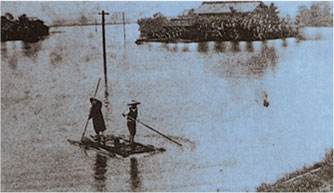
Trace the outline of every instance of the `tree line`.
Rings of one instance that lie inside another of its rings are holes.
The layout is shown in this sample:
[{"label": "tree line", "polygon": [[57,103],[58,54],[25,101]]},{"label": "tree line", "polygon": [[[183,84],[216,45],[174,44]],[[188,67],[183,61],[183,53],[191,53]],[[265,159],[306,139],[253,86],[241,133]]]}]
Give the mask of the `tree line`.
[{"label": "tree line", "polygon": [[306,27],[333,27],[333,9],[332,4],[329,3],[331,2],[314,2],[309,9],[305,6],[300,6],[297,13],[296,18],[296,22],[299,26]]},{"label": "tree line", "polygon": [[196,15],[192,9],[187,14],[177,18],[180,19],[184,18],[187,23],[179,24],[159,13],[154,14],[152,18],[143,18],[138,20],[140,34],[140,38],[137,43],[144,41],[176,42],[179,41],[193,41],[197,42],[202,41],[251,41],[273,39],[279,39],[291,37],[298,37],[300,27],[328,27],[332,26],[333,20],[332,8],[330,2],[323,2],[313,3],[309,10],[306,6],[300,6],[296,18],[291,19],[290,16],[284,17],[279,17],[279,12],[274,4],[266,5],[261,1],[258,6],[251,12],[242,13],[238,12],[231,7],[231,11],[229,14],[213,15]]},{"label": "tree line", "polygon": [[32,41],[37,41],[42,37],[48,35],[49,35],[49,27],[45,25],[43,21],[36,18],[30,18],[25,15],[27,14],[23,14],[16,19],[14,18],[12,14],[8,13],[5,13],[5,15],[1,17],[1,41],[15,40]]},{"label": "tree line", "polygon": [[139,28],[142,39],[149,39],[159,41],[168,42],[180,40],[193,41],[250,41],[282,38],[293,37],[297,35],[297,29],[288,18],[280,18],[278,15],[277,7],[272,3],[268,6],[261,1],[254,11],[250,12],[236,12],[231,6],[231,11],[229,14],[213,15],[198,15],[193,13],[193,11],[189,11],[187,15],[183,16],[184,18],[188,18],[188,24],[184,25],[174,25],[172,21],[167,19],[166,17],[159,13],[155,14],[152,18],[145,18],[138,20]]}]

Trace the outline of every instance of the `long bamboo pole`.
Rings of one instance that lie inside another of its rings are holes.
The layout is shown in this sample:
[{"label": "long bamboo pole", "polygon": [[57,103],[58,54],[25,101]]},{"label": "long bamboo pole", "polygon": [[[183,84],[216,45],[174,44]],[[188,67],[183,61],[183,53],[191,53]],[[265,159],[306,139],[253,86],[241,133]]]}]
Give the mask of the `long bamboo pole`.
[{"label": "long bamboo pole", "polygon": [[[88,117],[85,125],[83,133],[81,138],[81,142],[83,140],[85,133],[86,132],[89,120],[89,117]],[[98,90],[101,78],[99,78],[98,81],[94,94],[94,98],[95,98]]]},{"label": "long bamboo pole", "polygon": [[137,119],[135,119],[132,117],[124,114],[122,115],[126,116],[131,119],[141,124],[147,128],[155,132],[169,140],[180,146],[181,146],[183,145],[179,143],[169,137],[165,135],[153,128],[144,123]]}]

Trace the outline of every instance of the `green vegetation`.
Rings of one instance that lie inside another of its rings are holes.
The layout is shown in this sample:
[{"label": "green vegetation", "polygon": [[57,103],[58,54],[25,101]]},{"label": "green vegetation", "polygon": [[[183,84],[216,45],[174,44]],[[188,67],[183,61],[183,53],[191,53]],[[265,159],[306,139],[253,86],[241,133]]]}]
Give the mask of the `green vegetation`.
[{"label": "green vegetation", "polygon": [[317,163],[310,167],[305,167],[302,169],[286,175],[286,176],[278,180],[273,184],[266,184],[264,183],[260,186],[256,188],[256,192],[332,192],[333,190],[333,148],[331,151],[325,155],[325,157],[322,162]]},{"label": "green vegetation", "polygon": [[44,22],[38,19],[29,18],[24,14],[18,17],[18,19],[15,19],[10,13],[6,13],[5,16],[1,16],[1,41],[15,40],[32,41],[37,41],[42,37],[48,35],[49,35],[49,27],[45,25],[44,26]]}]

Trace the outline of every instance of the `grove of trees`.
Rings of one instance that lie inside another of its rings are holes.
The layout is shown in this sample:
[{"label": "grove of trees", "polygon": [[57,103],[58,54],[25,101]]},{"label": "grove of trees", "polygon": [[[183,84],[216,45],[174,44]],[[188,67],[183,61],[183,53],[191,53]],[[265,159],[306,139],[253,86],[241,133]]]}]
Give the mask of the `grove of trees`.
[{"label": "grove of trees", "polygon": [[296,16],[296,24],[297,24],[302,27],[333,27],[333,9],[332,4],[330,4],[330,2],[321,1],[323,2],[313,2],[310,8],[308,8],[305,6],[300,6],[298,10],[298,12]]},{"label": "grove of trees", "polygon": [[25,13],[17,18],[19,19],[15,19],[12,14],[8,13],[5,13],[5,15],[1,17],[1,41],[15,40],[32,41],[37,41],[43,36],[49,35],[49,27],[45,25],[43,21],[38,19],[32,18],[27,17]]},{"label": "grove of trees", "polygon": [[170,20],[169,20],[160,13],[155,14],[152,18],[146,18],[138,20],[139,30],[141,33],[141,39],[147,40],[167,42],[184,41],[193,41],[197,42],[202,41],[249,41],[273,39],[285,38],[290,37],[294,37],[298,35],[298,30],[294,24],[287,18],[280,18],[278,15],[277,7],[272,3],[268,6],[261,1],[254,11],[250,12],[237,12],[231,7],[231,13],[218,15],[196,15],[191,11],[181,17],[188,18],[188,23],[184,25],[179,25]]}]

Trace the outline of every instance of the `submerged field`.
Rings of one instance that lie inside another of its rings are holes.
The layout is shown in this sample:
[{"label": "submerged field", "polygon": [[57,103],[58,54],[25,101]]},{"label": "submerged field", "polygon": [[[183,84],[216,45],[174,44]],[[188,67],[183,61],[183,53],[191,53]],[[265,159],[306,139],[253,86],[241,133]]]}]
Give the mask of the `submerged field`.
[{"label": "submerged field", "polygon": [[[122,26],[106,26],[109,97],[109,107],[103,109],[107,127],[106,133],[128,138],[126,121],[121,114],[128,109],[126,105],[132,98],[140,102],[138,118],[184,145],[180,148],[139,125],[135,140],[144,144],[149,144],[167,149],[164,153],[122,159],[110,158],[91,151],[85,151],[68,143],[66,139],[79,140],[90,108],[89,99],[94,93],[98,78],[102,78],[100,89],[97,94],[97,98],[104,101],[101,35],[100,29],[93,26],[50,28],[50,38],[36,43],[25,43],[18,41],[1,43],[1,191],[8,191],[218,191],[254,191],[262,183],[271,184],[288,173],[320,161],[328,148],[332,147],[333,139],[332,111],[333,65],[332,28],[309,30],[310,38],[305,41],[291,39],[262,42],[240,42],[173,44],[152,43],[138,46],[134,42],[139,36],[138,25],[127,25],[127,40],[124,46]],[[86,135],[95,134],[90,123]]]}]

